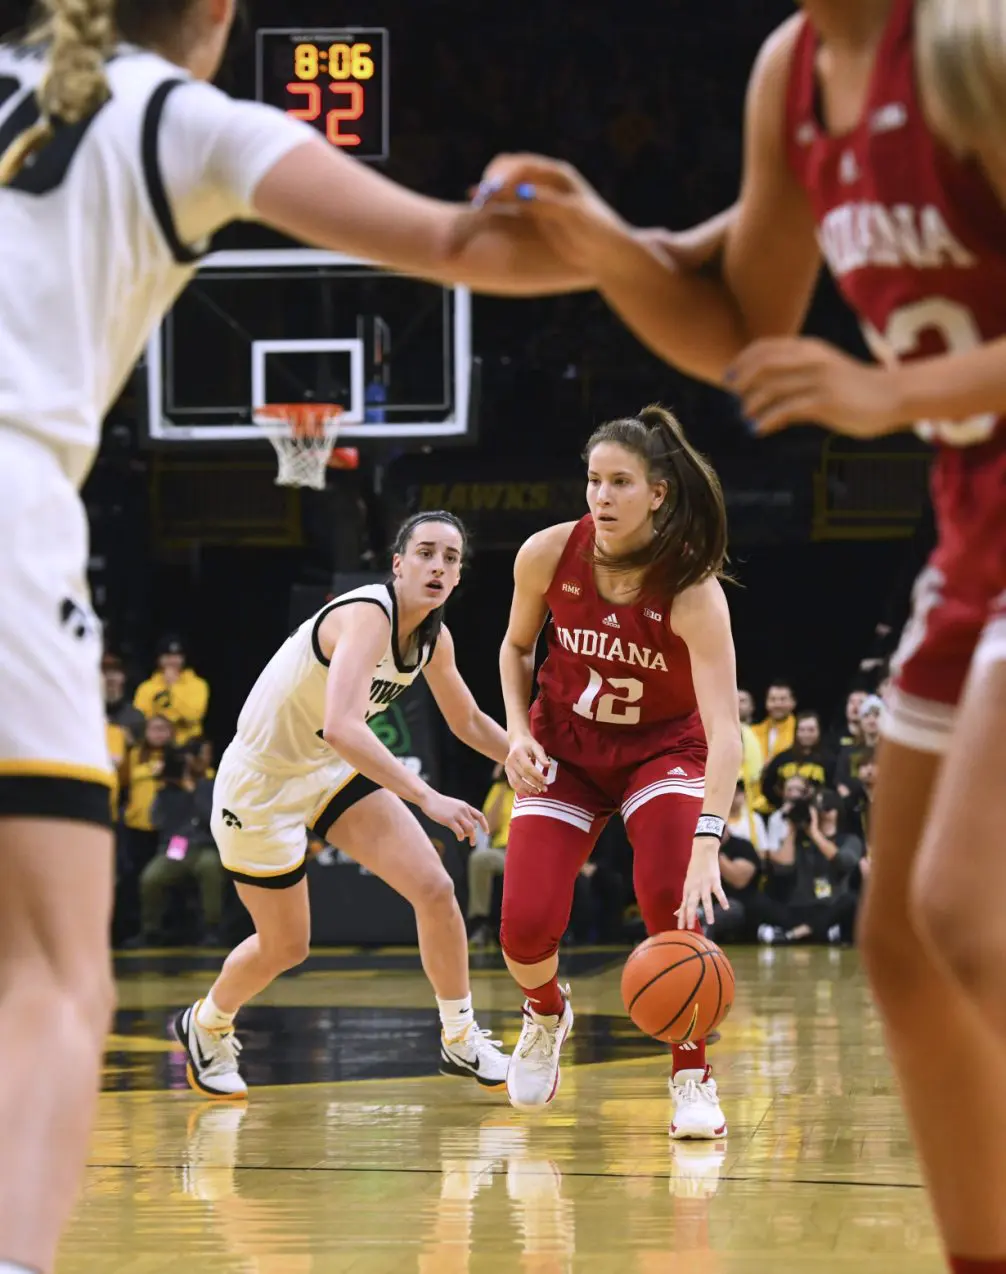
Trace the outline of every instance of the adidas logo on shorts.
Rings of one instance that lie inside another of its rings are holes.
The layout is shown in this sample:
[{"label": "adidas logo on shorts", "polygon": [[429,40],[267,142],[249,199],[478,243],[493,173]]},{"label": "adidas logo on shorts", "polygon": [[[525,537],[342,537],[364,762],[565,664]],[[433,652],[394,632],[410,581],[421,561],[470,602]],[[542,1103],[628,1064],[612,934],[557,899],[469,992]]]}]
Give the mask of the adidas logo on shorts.
[{"label": "adidas logo on shorts", "polygon": [[616,616],[613,612],[605,617],[602,622],[606,626],[617,629],[621,627]]},{"label": "adidas logo on shorts", "polygon": [[672,777],[679,776],[686,777],[686,771],[680,767],[676,767],[668,772],[668,775]]}]

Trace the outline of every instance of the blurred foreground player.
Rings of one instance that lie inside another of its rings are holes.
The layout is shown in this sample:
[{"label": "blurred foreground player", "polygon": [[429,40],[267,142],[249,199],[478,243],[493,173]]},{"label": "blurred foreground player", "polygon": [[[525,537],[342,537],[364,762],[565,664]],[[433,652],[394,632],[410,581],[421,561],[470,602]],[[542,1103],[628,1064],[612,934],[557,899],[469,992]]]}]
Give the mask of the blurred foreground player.
[{"label": "blurred foreground player", "polygon": [[[860,438],[889,433],[914,423],[937,447],[932,483],[939,542],[915,589],[914,612],[899,648],[871,819],[872,874],[861,927],[862,948],[953,1271],[1006,1274],[1006,1001],[1001,993],[1006,913],[985,901],[1006,893],[1001,831],[1006,816],[1006,249],[1006,7],[999,0],[803,0],[802,11],[769,36],[754,69],[748,95],[744,182],[736,212],[716,224],[724,243],[722,280],[694,273],[685,261],[653,256],[572,169],[555,161],[503,156],[487,173],[572,262],[589,260],[607,299],[641,338],[671,363],[739,393],[745,414],[764,433],[808,419]],[[882,366],[865,365],[818,341],[798,339],[823,253]]]},{"label": "blurred foreground player", "polygon": [[94,1111],[100,1058],[114,997],[108,947],[113,855],[108,827],[111,774],[99,677],[101,634],[86,587],[87,522],[78,491],[92,464],[104,415],[121,390],[148,338],[189,280],[212,235],[232,219],[256,218],[309,243],[385,263],[430,279],[508,293],[551,291],[577,285],[577,273],[557,264],[531,227],[506,218],[488,229],[471,209],[439,203],[405,191],[316,137],[310,128],[265,105],[233,101],[207,84],[220,64],[233,18],[233,0],[45,0],[47,22],[22,43],[0,45],[0,601],[0,1033],[0,1271],[51,1271],[59,1233],[76,1195]]},{"label": "blurred foreground player", "polygon": [[[726,521],[720,482],[701,456],[690,447],[671,412],[649,406],[637,417],[613,421],[597,429],[586,448],[588,516],[538,532],[517,555],[511,616],[500,658],[510,748],[506,771],[516,787],[544,776],[544,791],[515,801],[505,866],[501,942],[509,970],[526,995],[524,1026],[507,1075],[511,1103],[524,1110],[545,1106],[559,1089],[559,1052],[574,1022],[569,999],[557,982],[557,950],[568,923],[576,878],[609,817],[620,809],[634,852],[634,887],[648,934],[695,925],[700,912],[711,923],[713,898],[728,906],[720,884],[719,851],[742,759],[734,652],[727,605],[719,578],[726,556]],[[727,1126],[706,1061],[704,1040],[673,1046],[671,1135],[680,1138],[722,1138]],[[538,674],[539,693],[529,714],[535,644],[549,612],[548,658]]]}]

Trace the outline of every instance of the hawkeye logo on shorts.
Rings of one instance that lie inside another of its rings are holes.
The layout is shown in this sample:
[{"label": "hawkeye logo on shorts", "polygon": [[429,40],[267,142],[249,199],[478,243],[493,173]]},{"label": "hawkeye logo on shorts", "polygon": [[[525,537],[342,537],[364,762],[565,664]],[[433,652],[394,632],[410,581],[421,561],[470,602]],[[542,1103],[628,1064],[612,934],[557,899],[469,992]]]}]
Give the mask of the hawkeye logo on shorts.
[{"label": "hawkeye logo on shorts", "polygon": [[97,622],[94,616],[90,614],[81,606],[68,597],[60,603],[60,621],[62,625],[75,639],[82,640],[95,634],[97,630]]},{"label": "hawkeye logo on shorts", "polygon": [[232,828],[242,829],[243,825],[240,819],[233,813],[226,809],[222,809],[222,820],[227,827]]}]

